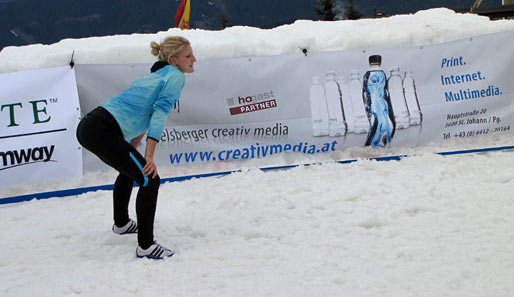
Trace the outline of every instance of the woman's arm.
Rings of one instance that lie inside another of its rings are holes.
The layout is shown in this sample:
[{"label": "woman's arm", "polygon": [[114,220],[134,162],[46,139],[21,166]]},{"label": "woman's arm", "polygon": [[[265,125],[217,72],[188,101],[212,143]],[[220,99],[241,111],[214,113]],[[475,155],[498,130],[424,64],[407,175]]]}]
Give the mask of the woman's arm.
[{"label": "woman's arm", "polygon": [[134,138],[130,141],[130,143],[133,147],[137,149],[137,147],[141,141],[141,140],[145,134],[144,132],[142,135],[141,133],[141,135]]},{"label": "woman's arm", "polygon": [[176,70],[167,78],[162,78],[166,80],[155,101],[152,106],[153,110],[148,129],[147,137],[156,140],[157,142],[161,139],[162,133],[170,112],[174,106],[175,103],[179,100],[184,83],[184,74],[177,70]]}]

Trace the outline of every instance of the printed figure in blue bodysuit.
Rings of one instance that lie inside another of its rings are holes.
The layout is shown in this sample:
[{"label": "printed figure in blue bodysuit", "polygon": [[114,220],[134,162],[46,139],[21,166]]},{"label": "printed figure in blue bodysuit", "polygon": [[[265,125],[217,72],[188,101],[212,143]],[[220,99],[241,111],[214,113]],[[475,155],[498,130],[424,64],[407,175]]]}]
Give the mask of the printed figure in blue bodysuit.
[{"label": "printed figure in blue bodysuit", "polygon": [[395,121],[387,85],[387,80],[385,72],[380,68],[381,62],[381,56],[375,55],[369,57],[370,68],[365,74],[363,80],[363,91],[365,107],[369,118],[371,128],[365,146],[382,147],[388,145],[391,141],[395,132]]}]

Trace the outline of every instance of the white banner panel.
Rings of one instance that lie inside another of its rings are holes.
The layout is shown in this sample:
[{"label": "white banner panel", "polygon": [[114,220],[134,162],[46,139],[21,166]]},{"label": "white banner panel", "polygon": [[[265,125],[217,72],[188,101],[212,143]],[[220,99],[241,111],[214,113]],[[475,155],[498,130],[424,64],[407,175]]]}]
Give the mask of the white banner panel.
[{"label": "white banner panel", "polygon": [[81,152],[75,136],[75,131],[80,115],[78,97],[74,70],[69,67],[55,68],[0,74],[0,185],[12,185],[22,182],[57,179],[78,176],[82,175],[82,163]]},{"label": "white banner panel", "polygon": [[[274,157],[287,158],[288,154],[313,155],[338,151],[357,146],[413,146],[435,141],[500,133],[510,133],[514,119],[513,115],[514,83],[510,73],[513,68],[514,32],[504,32],[432,46],[366,50],[356,50],[204,61],[197,63],[195,73],[187,76],[179,106],[171,112],[156,155],[156,162],[165,168],[204,166],[208,164],[232,164],[237,167],[249,160],[264,162]],[[133,80],[146,74],[151,65],[78,65],[77,76],[82,107],[85,112],[125,89]],[[86,168],[97,168],[98,161],[90,159]]]}]

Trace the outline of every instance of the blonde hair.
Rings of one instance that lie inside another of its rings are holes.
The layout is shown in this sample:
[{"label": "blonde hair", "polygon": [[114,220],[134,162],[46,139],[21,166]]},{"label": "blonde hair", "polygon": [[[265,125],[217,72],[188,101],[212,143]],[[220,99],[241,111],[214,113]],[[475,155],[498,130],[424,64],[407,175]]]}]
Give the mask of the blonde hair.
[{"label": "blonde hair", "polygon": [[157,56],[159,61],[168,62],[169,57],[175,57],[179,55],[183,50],[187,46],[191,44],[186,38],[178,36],[171,36],[166,38],[159,45],[154,41],[150,42],[151,51],[152,55]]}]

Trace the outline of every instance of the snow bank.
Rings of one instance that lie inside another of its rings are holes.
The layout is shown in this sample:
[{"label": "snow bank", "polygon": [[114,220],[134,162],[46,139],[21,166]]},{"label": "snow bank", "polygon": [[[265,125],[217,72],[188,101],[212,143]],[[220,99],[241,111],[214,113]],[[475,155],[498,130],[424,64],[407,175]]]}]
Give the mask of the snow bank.
[{"label": "snow bank", "polygon": [[196,56],[200,60],[255,56],[264,56],[300,52],[302,47],[312,51],[329,51],[362,48],[381,48],[435,44],[485,34],[514,30],[514,20],[491,21],[486,17],[470,14],[460,14],[445,8],[440,8],[422,11],[409,15],[399,15],[386,18],[336,21],[332,22],[301,20],[294,23],[267,30],[241,26],[230,27],[220,31],[192,30],[184,31],[174,28],[167,31],[153,34],[142,34],[122,35],[76,39],[66,39],[51,45],[38,44],[19,47],[5,47],[0,54],[0,73],[61,66],[68,64],[74,51],[75,63],[83,64],[124,63],[151,63],[156,59],[150,54],[149,45],[150,41],[159,41],[168,35],[181,35],[191,40]]}]

